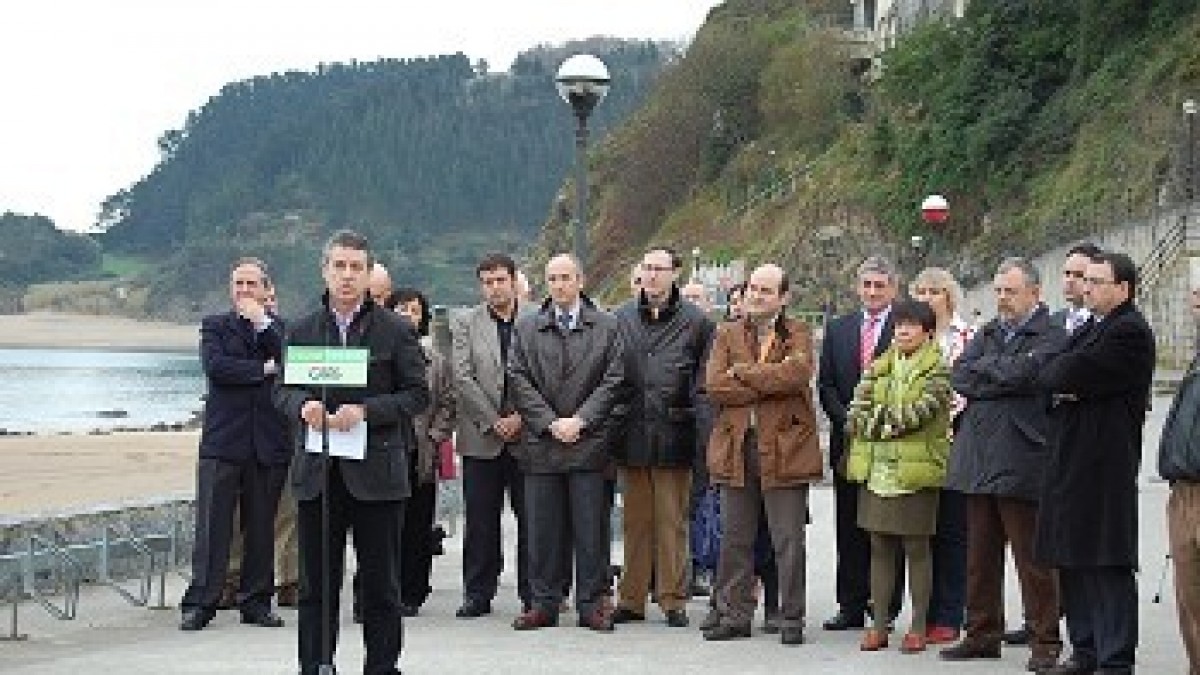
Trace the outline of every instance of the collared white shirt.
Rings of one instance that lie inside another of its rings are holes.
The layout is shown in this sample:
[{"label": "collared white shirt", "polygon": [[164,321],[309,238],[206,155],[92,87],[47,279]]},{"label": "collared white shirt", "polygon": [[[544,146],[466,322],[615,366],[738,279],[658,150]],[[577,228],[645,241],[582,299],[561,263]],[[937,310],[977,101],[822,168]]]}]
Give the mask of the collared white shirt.
[{"label": "collared white shirt", "polygon": [[1085,307],[1072,308],[1068,306],[1064,325],[1068,333],[1072,333],[1087,322],[1092,316],[1090,310]]},{"label": "collared white shirt", "polygon": [[331,307],[332,312],[339,331],[341,345],[346,345],[349,326],[362,308],[361,301],[348,315],[344,315]]},{"label": "collared white shirt", "polygon": [[557,325],[562,326],[562,315],[568,315],[567,330],[574,330],[578,324],[581,307],[581,301],[577,299],[570,309],[565,310],[556,304],[554,307],[554,316]]}]

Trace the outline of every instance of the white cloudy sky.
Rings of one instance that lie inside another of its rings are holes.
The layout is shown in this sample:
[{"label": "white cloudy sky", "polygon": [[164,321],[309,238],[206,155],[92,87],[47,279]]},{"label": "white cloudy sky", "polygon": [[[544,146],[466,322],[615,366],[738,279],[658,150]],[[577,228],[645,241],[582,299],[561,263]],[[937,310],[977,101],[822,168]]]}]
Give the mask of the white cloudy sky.
[{"label": "white cloudy sky", "polygon": [[163,130],[181,127],[186,115],[230,81],[287,69],[312,69],[316,63],[463,52],[473,59],[486,58],[494,71],[506,69],[517,52],[540,43],[554,43],[597,35],[688,40],[718,0],[414,0],[187,0],[5,0],[0,22],[0,210],[45,214],[67,229],[89,228],[103,198],[143,177],[157,161],[156,140]]}]

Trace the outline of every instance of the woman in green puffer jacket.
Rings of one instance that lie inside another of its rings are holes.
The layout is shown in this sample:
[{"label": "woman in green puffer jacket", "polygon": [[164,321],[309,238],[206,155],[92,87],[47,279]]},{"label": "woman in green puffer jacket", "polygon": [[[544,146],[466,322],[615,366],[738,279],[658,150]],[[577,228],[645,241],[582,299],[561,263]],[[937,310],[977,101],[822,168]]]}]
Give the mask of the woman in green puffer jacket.
[{"label": "woman in green puffer jacket", "polygon": [[[934,313],[926,303],[902,300],[890,309],[895,330],[892,346],[872,363],[857,387],[849,416],[850,448],[847,469],[848,480],[863,483],[859,496],[858,523],[871,537],[871,596],[873,608],[887,608],[894,592],[897,558],[901,551],[907,557],[913,621],[901,644],[901,652],[916,653],[926,649],[926,619],[932,586],[931,537],[935,533],[939,491],[944,482],[950,447],[949,430],[952,395],[948,372],[936,342],[930,339],[937,327]],[[887,611],[874,611],[874,626],[865,632],[860,649],[872,652],[887,646]]]}]

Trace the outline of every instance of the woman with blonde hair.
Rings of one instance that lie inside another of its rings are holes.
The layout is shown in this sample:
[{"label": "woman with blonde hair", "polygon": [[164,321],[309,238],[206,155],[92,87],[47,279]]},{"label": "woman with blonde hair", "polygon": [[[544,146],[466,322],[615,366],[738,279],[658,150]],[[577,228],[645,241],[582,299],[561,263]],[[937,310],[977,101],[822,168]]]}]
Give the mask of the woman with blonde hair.
[{"label": "woman with blonde hair", "polygon": [[[965,496],[956,491],[943,489],[940,496],[936,532],[932,541],[933,586],[929,609],[929,623],[926,637],[930,644],[946,644],[956,642],[965,619],[967,535]],[[915,299],[926,303],[932,308],[936,319],[936,327],[933,339],[940,347],[945,364],[949,368],[965,350],[976,330],[959,315],[963,297],[962,289],[953,275],[943,268],[929,267],[917,274],[909,286],[910,295]],[[966,404],[965,399],[954,394],[951,427]]]}]

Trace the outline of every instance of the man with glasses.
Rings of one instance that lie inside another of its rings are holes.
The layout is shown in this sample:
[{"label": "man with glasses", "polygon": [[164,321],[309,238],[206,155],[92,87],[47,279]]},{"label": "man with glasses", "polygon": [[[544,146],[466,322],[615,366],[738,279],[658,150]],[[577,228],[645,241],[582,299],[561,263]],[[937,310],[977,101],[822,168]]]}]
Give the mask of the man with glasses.
[{"label": "man with glasses", "polygon": [[[1090,318],[1090,313],[1084,301],[1084,278],[1087,266],[1102,251],[1094,244],[1086,242],[1073,246],[1068,252],[1063,262],[1062,273],[1063,296],[1066,306],[1050,315],[1050,324],[1065,329],[1067,333],[1072,333],[1085,325]],[[1031,637],[1028,612],[1026,612],[1025,621],[1021,627],[1005,632],[1003,639],[1004,643],[1015,646],[1028,644]]]},{"label": "man with glasses", "polygon": [[714,326],[701,309],[684,298],[676,282],[683,262],[676,252],[662,246],[646,251],[641,265],[642,289],[638,297],[623,304],[615,312],[625,345],[624,358],[628,413],[623,436],[614,449],[624,486],[623,517],[624,559],[618,606],[612,618],[617,623],[643,620],[653,572],[656,599],[670,627],[686,627],[689,622],[685,609],[688,598],[688,524],[693,470],[706,404],[700,393],[704,367]]},{"label": "man with glasses", "polygon": [[[862,309],[833,319],[826,327],[821,349],[818,382],[818,391],[821,405],[829,419],[829,461],[834,474],[837,560],[836,565],[836,597],[840,610],[822,625],[827,630],[843,630],[864,628],[864,615],[868,612],[870,552],[869,538],[857,525],[858,484],[846,480],[844,461],[847,445],[845,430],[848,407],[862,373],[870,363],[890,345],[893,331],[890,309],[898,291],[898,274],[890,262],[880,256],[871,256],[858,267],[856,289]],[[904,587],[902,582],[894,585],[898,591]]]},{"label": "man with glasses", "polygon": [[1033,633],[1033,650],[1026,669],[1036,673],[1056,665],[1061,648],[1058,595],[1053,571],[1032,561],[1032,549],[1040,489],[1047,462],[1046,438],[1049,426],[1045,394],[1037,385],[1038,362],[1030,353],[1060,350],[1067,336],[1062,328],[1051,324],[1048,309],[1041,303],[1038,270],[1024,258],[1010,258],[1000,265],[993,281],[998,316],[983,326],[953,367],[952,386],[968,401],[961,415],[949,463],[946,487],[967,495],[967,630],[962,642],[941,652],[942,660],[1000,659],[1003,622],[1004,549],[1010,545],[1015,560],[1022,598]]},{"label": "man with glasses", "polygon": [[1044,480],[1036,529],[1034,551],[1037,562],[1058,568],[1061,596],[1073,653],[1070,659],[1044,672],[1059,675],[1075,673],[1133,673],[1137,640],[1137,592],[1134,571],[1138,563],[1137,479],[1142,451],[1142,437],[1155,361],[1154,334],[1134,303],[1138,271],[1128,255],[1104,252],[1086,266],[1084,300],[1093,318],[1073,333],[1064,352],[1049,357],[1039,370],[1039,382],[1052,396],[1049,466]]}]

